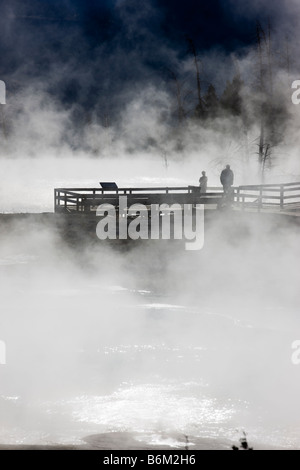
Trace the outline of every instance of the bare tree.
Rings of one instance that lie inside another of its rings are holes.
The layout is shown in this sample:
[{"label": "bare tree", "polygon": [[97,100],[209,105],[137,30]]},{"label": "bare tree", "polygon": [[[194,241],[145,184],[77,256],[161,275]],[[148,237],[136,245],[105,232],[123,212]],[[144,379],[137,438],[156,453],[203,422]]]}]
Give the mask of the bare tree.
[{"label": "bare tree", "polygon": [[189,52],[192,54],[194,62],[196,74],[197,90],[197,94],[198,102],[196,108],[196,113],[198,117],[201,117],[203,113],[204,109],[202,97],[201,82],[200,76],[199,59],[195,44],[193,40],[188,36],[186,36],[186,39],[188,43],[189,47]]},{"label": "bare tree", "polygon": [[256,28],[256,36],[258,57],[259,69],[259,81],[260,103],[260,131],[258,147],[259,164],[261,165],[261,176],[263,181],[267,161],[271,166],[272,158],[272,149],[276,140],[275,137],[275,125],[272,117],[273,115],[273,58],[271,32],[271,24],[268,20],[267,35],[259,21],[257,21]]},{"label": "bare tree", "polygon": [[175,86],[176,95],[177,111],[178,123],[179,121],[180,125],[186,116],[186,113],[184,107],[184,100],[185,96],[183,88],[183,84],[180,81],[177,74],[172,70],[171,69],[167,69],[168,72],[174,82]]},{"label": "bare tree", "polygon": [[266,43],[267,54],[268,64],[268,70],[269,88],[268,86],[269,93],[272,98],[273,94],[273,60],[272,56],[273,54],[272,50],[271,31],[271,24],[269,19],[268,21],[268,33]]},{"label": "bare tree", "polygon": [[[261,96],[261,101],[265,91],[265,79],[263,59],[263,41],[265,41],[265,35],[263,30],[259,22],[257,20],[256,31],[256,35],[258,55],[259,65],[259,89]],[[263,162],[264,147],[265,129],[264,108],[262,102],[261,106],[260,125],[260,134],[258,147],[259,163]]]}]

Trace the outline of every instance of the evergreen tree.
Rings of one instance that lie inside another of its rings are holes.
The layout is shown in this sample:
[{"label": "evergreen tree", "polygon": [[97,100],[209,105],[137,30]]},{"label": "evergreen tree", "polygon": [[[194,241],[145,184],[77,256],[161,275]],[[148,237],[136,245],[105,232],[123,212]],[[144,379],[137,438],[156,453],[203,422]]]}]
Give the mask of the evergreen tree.
[{"label": "evergreen tree", "polygon": [[215,117],[218,111],[219,105],[219,101],[216,92],[215,87],[211,84],[210,84],[204,97],[205,110],[206,112],[207,117]]},{"label": "evergreen tree", "polygon": [[242,112],[242,105],[241,92],[243,83],[239,75],[236,75],[231,82],[228,80],[225,89],[222,95],[220,100],[222,108],[227,112],[235,116],[241,116]]}]

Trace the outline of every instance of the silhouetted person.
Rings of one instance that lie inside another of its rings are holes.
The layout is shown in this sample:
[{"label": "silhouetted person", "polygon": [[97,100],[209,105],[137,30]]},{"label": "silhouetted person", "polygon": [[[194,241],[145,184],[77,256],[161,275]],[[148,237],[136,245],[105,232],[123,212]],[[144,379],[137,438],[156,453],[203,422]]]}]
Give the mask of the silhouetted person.
[{"label": "silhouetted person", "polygon": [[234,179],[234,174],[230,167],[230,165],[226,165],[226,168],[221,172],[220,179],[222,186],[223,184],[224,193],[227,194],[231,192],[231,186],[233,185]]},{"label": "silhouetted person", "polygon": [[207,189],[207,183],[208,179],[205,171],[202,171],[202,175],[199,180],[200,186],[200,193],[206,193]]}]

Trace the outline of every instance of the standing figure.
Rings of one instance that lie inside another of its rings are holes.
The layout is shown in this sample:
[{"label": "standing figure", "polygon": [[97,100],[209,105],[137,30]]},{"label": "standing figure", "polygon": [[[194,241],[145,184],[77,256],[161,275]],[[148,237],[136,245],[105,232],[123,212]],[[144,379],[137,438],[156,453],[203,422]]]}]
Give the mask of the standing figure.
[{"label": "standing figure", "polygon": [[230,165],[226,165],[226,168],[221,172],[220,179],[222,186],[223,184],[224,194],[228,194],[231,193],[231,186],[233,185],[234,179],[234,174],[230,167]]},{"label": "standing figure", "polygon": [[202,171],[202,175],[199,180],[200,186],[200,193],[205,194],[207,190],[207,183],[208,179],[205,171]]}]

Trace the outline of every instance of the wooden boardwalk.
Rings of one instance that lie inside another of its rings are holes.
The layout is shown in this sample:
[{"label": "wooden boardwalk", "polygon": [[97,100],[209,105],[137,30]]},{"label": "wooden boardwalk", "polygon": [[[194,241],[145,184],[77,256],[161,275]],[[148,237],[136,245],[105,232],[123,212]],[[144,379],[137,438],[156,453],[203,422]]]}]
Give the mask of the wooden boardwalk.
[{"label": "wooden boardwalk", "polygon": [[237,210],[288,213],[295,215],[300,215],[300,183],[252,185],[233,187],[230,198],[224,196],[223,187],[208,187],[206,194],[201,194],[199,187],[192,186],[184,187],[117,188],[112,189],[94,188],[55,188],[54,193],[54,207],[56,213],[96,213],[97,207],[102,204],[111,204],[118,210],[120,197],[126,197],[127,207],[136,204],[142,204],[146,206],[166,204],[170,205],[175,204],[202,204],[206,205],[211,209],[230,207]]}]

